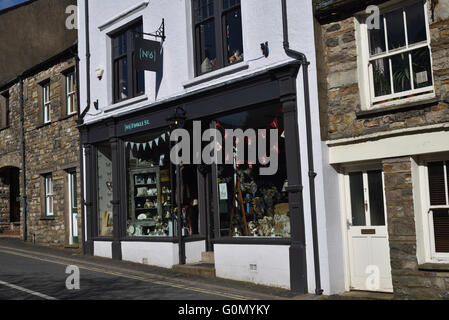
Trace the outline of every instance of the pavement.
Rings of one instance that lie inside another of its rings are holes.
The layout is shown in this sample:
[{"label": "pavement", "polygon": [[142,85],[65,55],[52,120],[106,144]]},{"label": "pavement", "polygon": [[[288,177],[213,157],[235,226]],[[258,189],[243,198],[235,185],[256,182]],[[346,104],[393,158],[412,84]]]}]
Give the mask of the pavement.
[{"label": "pavement", "polygon": [[[58,249],[25,243],[19,239],[0,238],[0,300],[204,300],[316,300],[327,299],[323,296],[305,295],[298,295],[287,290],[216,278],[211,279],[179,273],[172,270],[140,264],[97,257],[87,256],[69,249]],[[73,285],[73,275],[69,270],[66,274],[67,266],[76,266],[79,271],[79,289],[69,290],[66,286],[66,281]]]}]

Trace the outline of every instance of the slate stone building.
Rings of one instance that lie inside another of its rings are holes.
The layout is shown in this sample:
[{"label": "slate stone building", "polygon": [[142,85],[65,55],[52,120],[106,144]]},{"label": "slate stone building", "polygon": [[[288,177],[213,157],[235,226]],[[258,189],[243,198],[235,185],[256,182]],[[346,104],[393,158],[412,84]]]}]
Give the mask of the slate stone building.
[{"label": "slate stone building", "polygon": [[[339,174],[339,182],[345,282],[345,290],[367,290],[393,292],[396,298],[449,299],[449,202],[448,198],[449,182],[449,2],[444,0],[382,1],[344,1],[315,1],[317,51],[320,94],[321,133],[329,148],[329,160]],[[367,281],[368,274],[377,273],[380,277],[379,283]],[[379,24],[374,28],[372,18],[377,16]],[[375,14],[378,7],[380,15]]]},{"label": "slate stone building", "polygon": [[[61,247],[68,246],[79,247],[81,232],[81,219],[78,211],[80,200],[80,165],[79,132],[77,128],[78,108],[76,59],[77,55],[76,30],[65,29],[66,7],[77,1],[53,1],[32,1],[0,12],[0,21],[2,32],[2,45],[8,48],[0,51],[1,70],[0,75],[0,235],[16,235],[25,240],[41,244]],[[27,33],[29,29],[33,30],[31,39]],[[30,52],[29,48],[33,49],[29,55],[23,55],[24,51]]]}]

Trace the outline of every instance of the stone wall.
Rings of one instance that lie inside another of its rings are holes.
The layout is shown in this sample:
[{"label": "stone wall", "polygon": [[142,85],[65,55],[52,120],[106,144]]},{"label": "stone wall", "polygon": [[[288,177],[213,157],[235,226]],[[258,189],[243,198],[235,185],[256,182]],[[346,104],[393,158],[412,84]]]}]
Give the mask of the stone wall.
[{"label": "stone wall", "polygon": [[319,70],[319,77],[327,80],[320,83],[320,111],[322,115],[322,139],[329,140],[343,138],[356,137],[368,134],[389,131],[397,129],[410,128],[447,122],[449,118],[449,19],[441,20],[437,11],[435,22],[430,22],[431,43],[435,89],[438,101],[429,104],[402,109],[385,110],[371,115],[362,113],[357,70],[357,52],[355,18],[351,17],[344,20],[316,26],[321,36],[317,43],[318,61],[317,65],[322,66]]},{"label": "stone wall", "polygon": [[420,270],[417,259],[416,250],[416,231],[414,213],[413,192],[411,166],[411,162],[409,156],[404,158],[388,159],[383,160],[383,168],[385,176],[385,189],[387,210],[391,265],[392,271],[392,276],[395,298],[402,299],[449,299],[449,272],[444,272],[428,271]]},{"label": "stone wall", "polygon": [[0,130],[0,177],[4,179],[0,179],[0,233],[4,233],[11,228],[10,219],[10,211],[9,184],[6,178],[8,168],[15,167],[21,169],[20,142],[20,119],[19,90],[19,85],[16,84],[11,87],[2,92],[2,93],[7,91],[10,97],[9,100],[9,108],[10,112],[9,117],[9,127]]},{"label": "stone wall", "polygon": [[[28,96],[25,106],[25,132],[28,217],[28,228],[30,240],[42,244],[56,246],[66,246],[69,242],[68,171],[76,170],[78,186],[77,194],[79,203],[80,188],[79,163],[79,132],[76,126],[77,115],[66,116],[64,111],[65,107],[65,78],[64,71],[74,67],[74,59],[60,63],[25,80]],[[54,217],[46,218],[43,208],[43,187],[44,175],[52,173],[53,181],[54,207]],[[43,90],[40,85],[42,80],[50,81],[51,123],[42,125],[42,106],[39,90]],[[78,230],[81,231],[81,213],[79,208],[78,217]],[[79,235],[79,242],[83,241]]]},{"label": "stone wall", "polygon": [[[24,113],[25,151],[28,240],[41,244],[61,247],[69,245],[69,235],[68,172],[73,170],[77,171],[77,203],[80,204],[79,135],[76,122],[77,114],[67,116],[63,111],[65,100],[65,76],[63,72],[74,67],[74,58],[56,63],[48,69],[40,72],[24,80]],[[10,99],[10,127],[0,131],[0,170],[9,167],[16,167],[21,169],[19,84],[15,84],[9,89]],[[54,218],[45,218],[42,208],[43,174],[53,174],[54,191]],[[45,125],[41,123],[42,104],[40,100],[41,80],[50,81],[51,123]],[[6,191],[9,187],[0,184],[0,227],[4,230],[9,227],[9,201]],[[79,208],[78,217],[79,243],[82,243],[81,226],[81,213]],[[20,194],[23,195],[22,177],[20,179]],[[21,221],[23,221],[23,208],[21,208]]]}]

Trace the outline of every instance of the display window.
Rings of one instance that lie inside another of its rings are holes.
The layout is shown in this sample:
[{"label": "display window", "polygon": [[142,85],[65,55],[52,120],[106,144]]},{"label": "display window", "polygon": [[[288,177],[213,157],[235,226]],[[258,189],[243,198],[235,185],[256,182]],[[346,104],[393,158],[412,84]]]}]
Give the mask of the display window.
[{"label": "display window", "polygon": [[170,161],[170,142],[168,130],[159,130],[161,131],[141,135],[125,139],[126,169],[127,175],[128,204],[127,221],[127,236],[132,237],[174,237],[176,234],[176,214],[177,210],[176,201],[176,188],[175,169]]},{"label": "display window", "polygon": [[[279,106],[266,106],[220,117],[215,119],[216,126],[221,132],[226,144],[232,139],[232,151],[224,148],[222,163],[217,165],[217,184],[218,206],[221,237],[250,237],[291,238],[290,217],[287,188],[288,184],[286,167],[285,138],[283,115],[283,109]],[[242,138],[230,135],[228,129],[241,129],[248,134],[243,137],[244,141],[237,141]],[[245,159],[238,158],[237,143],[242,143],[245,147]],[[263,169],[274,165],[278,166],[272,174],[262,174]],[[258,160],[254,161],[250,154],[250,149],[257,147]],[[270,131],[276,132],[274,140]],[[277,164],[272,163],[277,160]],[[270,159],[271,163],[266,162]]]},{"label": "display window", "polygon": [[113,209],[112,202],[113,198],[112,167],[112,152],[110,144],[102,144],[97,147],[96,157],[97,171],[96,169],[97,177],[97,203],[98,235],[104,237],[113,237]]}]

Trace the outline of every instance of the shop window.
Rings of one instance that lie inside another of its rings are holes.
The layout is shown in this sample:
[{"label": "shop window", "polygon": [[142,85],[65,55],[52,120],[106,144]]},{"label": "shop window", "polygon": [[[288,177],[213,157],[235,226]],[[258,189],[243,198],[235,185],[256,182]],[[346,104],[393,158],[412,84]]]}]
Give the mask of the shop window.
[{"label": "shop window", "polygon": [[7,128],[9,125],[9,94],[10,93],[7,92],[0,94],[0,130],[3,129]]},{"label": "shop window", "polygon": [[368,29],[366,24],[362,24],[362,35],[367,37],[368,48],[363,47],[361,52],[364,52],[363,67],[368,66],[366,72],[368,78],[365,86],[369,89],[370,93],[366,95],[370,106],[375,106],[399,103],[402,100],[415,100],[421,98],[429,98],[429,96],[434,95],[433,78],[431,63],[431,52],[427,18],[426,1],[418,1],[412,4],[391,10],[384,11],[380,17],[380,24],[378,29]]},{"label": "shop window", "polygon": [[[220,229],[220,236],[225,237],[256,237],[289,238],[291,234],[290,225],[290,215],[287,188],[288,184],[286,166],[285,133],[282,108],[277,106],[268,106],[228,115],[215,119],[216,127],[220,130],[225,142],[236,148],[238,143],[245,145],[245,160],[239,157],[235,149],[224,148],[222,163],[217,165],[217,187]],[[278,164],[276,172],[271,175],[261,174],[261,169],[268,165],[264,160],[252,161],[249,150],[257,145],[257,154],[271,155],[276,152]],[[240,129],[249,135],[239,137],[235,135],[231,136],[226,129]],[[270,136],[270,130],[277,130],[277,140],[272,140]],[[261,139],[266,139],[266,147],[262,148],[259,144]],[[253,135],[247,129],[253,129]]]},{"label": "shop window", "polygon": [[434,255],[449,253],[449,183],[449,161],[431,162],[427,164],[429,199],[429,224],[431,231],[431,240],[432,250]]},{"label": "shop window", "polygon": [[75,73],[76,72],[72,71],[65,76],[66,100],[66,114],[69,115],[76,113],[77,109],[76,104],[76,88]]},{"label": "shop window", "polygon": [[96,170],[97,178],[97,203],[98,225],[98,232],[99,236],[109,237],[113,235],[113,211],[112,202],[113,198],[112,167],[112,152],[110,144],[102,144],[97,147],[97,154],[96,158],[97,164]]},{"label": "shop window", "polygon": [[54,199],[53,190],[53,179],[52,174],[48,174],[43,177],[44,179],[44,201],[45,205],[44,206],[45,210],[44,212],[46,217],[50,217],[54,216],[53,203]]},{"label": "shop window", "polygon": [[142,21],[116,33],[112,37],[112,51],[113,73],[113,84],[114,102],[118,102],[144,94],[145,90],[144,77],[144,70],[136,70],[134,64],[134,40],[138,37],[142,37],[143,28]]},{"label": "shop window", "polygon": [[175,170],[170,160],[170,143],[169,134],[167,130],[160,131],[136,136],[125,140],[128,196],[127,235],[130,237],[172,237],[176,235],[176,227],[175,223],[176,217],[176,200],[175,193],[176,185]]},{"label": "shop window", "polygon": [[229,65],[243,61],[243,47],[242,24],[240,0],[193,0],[193,18],[197,76]]},{"label": "shop window", "polygon": [[46,82],[48,83],[43,84],[41,88],[42,92],[42,116],[43,122],[44,124],[52,122],[51,121],[51,112],[50,91],[50,82]]}]

